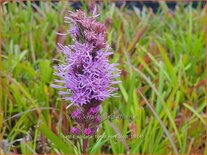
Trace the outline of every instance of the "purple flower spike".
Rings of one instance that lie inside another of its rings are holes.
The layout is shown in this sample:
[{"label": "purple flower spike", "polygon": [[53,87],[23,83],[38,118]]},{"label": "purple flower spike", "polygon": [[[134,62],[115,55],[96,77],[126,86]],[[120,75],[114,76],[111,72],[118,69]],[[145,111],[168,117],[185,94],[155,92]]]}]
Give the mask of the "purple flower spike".
[{"label": "purple flower spike", "polygon": [[55,81],[62,84],[65,86],[53,85],[53,87],[57,88],[61,88],[65,89],[59,93],[64,97],[64,99],[71,101],[71,104],[78,106],[82,106],[90,103],[95,101],[99,102],[103,102],[107,98],[114,95],[113,93],[116,89],[112,86],[117,83],[113,80],[120,75],[120,71],[114,67],[118,64],[110,64],[107,57],[113,53],[110,52],[110,48],[105,39],[106,29],[103,23],[96,22],[95,17],[86,17],[85,13],[79,10],[75,13],[71,13],[67,19],[71,19],[72,25],[70,31],[71,35],[75,40],[74,45],[64,46],[59,44],[60,50],[65,54],[66,58],[66,63],[55,67],[56,71],[55,74],[64,80],[57,80]]},{"label": "purple flower spike", "polygon": [[87,136],[90,136],[92,132],[90,128],[85,128],[84,130],[84,134]]},{"label": "purple flower spike", "polygon": [[[112,87],[114,80],[119,74],[118,70],[114,66],[114,64],[109,64],[107,57],[110,53],[108,48],[99,50],[94,52],[93,47],[88,44],[81,44],[76,42],[74,46],[70,46],[70,50],[67,48],[64,49],[67,58],[68,64],[61,65],[57,68],[59,72],[55,74],[58,75],[64,79],[64,82],[67,89],[71,90],[71,95],[72,96],[68,97],[68,93],[62,93],[66,100],[70,100],[72,104],[79,105],[81,106],[89,103],[94,101],[92,100],[104,101],[107,97],[113,96],[112,91],[113,93],[116,89]],[[117,71],[118,73],[112,74]]]},{"label": "purple flower spike", "polygon": [[[79,10],[75,12],[70,12],[69,17],[64,17],[71,23],[70,28],[68,31],[73,39],[74,43],[73,45],[64,46],[60,44],[58,44],[61,52],[65,55],[65,63],[59,65],[54,67],[56,71],[54,74],[62,80],[57,79],[54,81],[58,84],[53,84],[52,87],[62,89],[58,92],[64,99],[70,101],[70,103],[67,108],[73,105],[77,107],[71,114],[73,120],[81,128],[72,127],[71,133],[77,135],[82,133],[88,136],[95,134],[101,121],[100,110],[100,104],[109,97],[114,96],[114,92],[118,89],[113,87],[115,84],[120,83],[114,80],[120,75],[120,70],[116,69],[117,63],[109,64],[108,56],[112,55],[111,49],[106,40],[106,29],[105,25],[96,21],[96,16],[94,10],[92,17],[87,17],[83,11]],[[86,153],[86,151],[88,140],[85,139],[83,142],[83,153]]]}]

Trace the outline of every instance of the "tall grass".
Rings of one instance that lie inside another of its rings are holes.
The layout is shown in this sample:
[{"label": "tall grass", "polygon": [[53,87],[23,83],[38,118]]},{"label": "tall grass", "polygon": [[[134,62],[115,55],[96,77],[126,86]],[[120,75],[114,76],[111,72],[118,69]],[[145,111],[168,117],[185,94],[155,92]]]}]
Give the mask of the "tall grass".
[{"label": "tall grass", "polygon": [[[90,139],[89,152],[93,154],[102,153],[134,153],[160,154],[173,153],[186,154],[195,153],[206,154],[206,120],[205,83],[206,67],[205,54],[205,9],[194,8],[190,5],[186,7],[180,2],[174,12],[168,9],[165,3],[161,3],[161,7],[156,14],[146,8],[141,11],[136,8],[129,10],[125,8],[118,9],[114,4],[105,3],[99,6],[100,15],[99,20],[107,24],[108,42],[113,48],[114,54],[110,61],[120,63],[119,67],[122,71],[121,81],[117,97],[107,99],[101,109],[103,120],[96,136]],[[1,83],[0,106],[0,154],[15,152],[26,154],[39,153],[81,153],[81,139],[71,137],[69,133],[72,122],[69,116],[70,110],[64,110],[68,103],[64,101],[50,85],[54,81],[52,64],[57,64],[56,58],[61,59],[61,55],[56,48],[56,42],[69,43],[73,40],[69,37],[56,36],[56,32],[66,32],[69,26],[63,23],[64,16],[71,7],[64,2],[55,3],[43,2],[38,6],[34,3],[8,3],[2,5],[3,12],[1,29],[2,45],[0,79]],[[86,3],[82,7],[86,11]]]}]

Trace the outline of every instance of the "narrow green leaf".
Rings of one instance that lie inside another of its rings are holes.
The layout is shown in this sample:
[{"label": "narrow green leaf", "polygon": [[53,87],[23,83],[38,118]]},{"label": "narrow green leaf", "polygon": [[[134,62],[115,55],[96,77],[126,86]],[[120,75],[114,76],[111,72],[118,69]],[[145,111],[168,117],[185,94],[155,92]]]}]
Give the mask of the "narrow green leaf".
[{"label": "narrow green leaf", "polygon": [[58,149],[63,153],[65,154],[69,154],[74,153],[73,148],[72,146],[67,145],[62,141],[64,140],[54,134],[43,122],[38,128],[39,131],[49,139],[50,139],[57,148]]}]

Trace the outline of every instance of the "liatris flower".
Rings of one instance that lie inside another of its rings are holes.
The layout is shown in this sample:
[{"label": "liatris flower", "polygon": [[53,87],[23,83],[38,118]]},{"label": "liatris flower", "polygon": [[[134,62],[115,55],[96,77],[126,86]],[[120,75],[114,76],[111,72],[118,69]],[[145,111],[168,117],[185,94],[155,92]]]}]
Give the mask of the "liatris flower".
[{"label": "liatris flower", "polygon": [[[58,71],[54,74],[58,76],[63,79],[54,81],[60,83],[59,85],[52,85],[53,87],[58,88],[64,89],[58,93],[62,95],[65,100],[69,100],[71,103],[68,107],[72,105],[76,106],[76,108],[71,114],[72,119],[76,122],[76,126],[72,127],[71,132],[73,134],[78,135],[82,134],[88,136],[93,135],[96,131],[101,120],[100,111],[100,104],[107,98],[114,96],[113,92],[117,89],[112,86],[118,83],[114,79],[120,75],[119,70],[116,68],[117,64],[110,64],[107,57],[113,53],[110,52],[110,48],[105,39],[106,31],[104,24],[100,23],[95,20],[95,11],[92,17],[87,17],[83,11],[79,10],[74,13],[70,11],[69,17],[65,17],[72,23],[69,31],[74,40],[74,45],[63,46],[59,44],[60,50],[65,54],[66,58],[66,64],[60,64],[54,68]],[[88,140],[84,138],[83,147],[83,152],[87,152],[86,151]]]}]

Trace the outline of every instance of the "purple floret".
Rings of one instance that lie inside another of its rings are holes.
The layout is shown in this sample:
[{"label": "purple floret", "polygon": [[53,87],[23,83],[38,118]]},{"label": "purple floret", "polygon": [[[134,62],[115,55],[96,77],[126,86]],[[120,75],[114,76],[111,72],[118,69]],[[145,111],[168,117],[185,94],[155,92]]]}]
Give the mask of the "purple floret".
[{"label": "purple floret", "polygon": [[90,128],[85,128],[84,133],[86,136],[92,135],[91,134],[92,132]]},{"label": "purple floret", "polygon": [[76,128],[77,127],[72,127],[71,129],[71,133],[77,135],[79,135],[81,133],[80,129]]}]

